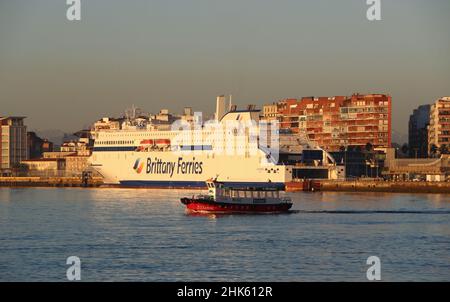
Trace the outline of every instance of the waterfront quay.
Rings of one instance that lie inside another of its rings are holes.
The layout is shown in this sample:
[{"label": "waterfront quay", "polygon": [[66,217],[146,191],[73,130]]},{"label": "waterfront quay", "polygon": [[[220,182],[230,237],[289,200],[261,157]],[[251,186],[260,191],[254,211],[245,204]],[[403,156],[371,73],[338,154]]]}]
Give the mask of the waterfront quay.
[{"label": "waterfront quay", "polygon": [[0,177],[0,187],[100,187],[103,183],[103,179],[100,177],[92,177],[88,179],[84,179],[81,177]]},{"label": "waterfront quay", "polygon": [[[410,181],[390,181],[367,179],[343,180],[303,180],[285,183],[285,192],[328,192],[381,192],[404,193],[431,193],[450,194],[450,182],[434,182],[424,181],[420,182]],[[113,186],[104,183],[101,177],[94,176],[88,179],[84,179],[80,177],[0,177],[0,187],[73,187],[90,188],[94,187],[101,188],[122,188],[126,189],[130,187],[117,185]],[[174,189],[175,187],[155,187],[152,189]],[[196,189],[194,188],[182,188],[176,187],[178,189]],[[198,189],[206,189],[204,188],[195,188]],[[139,190],[139,187],[134,188]]]},{"label": "waterfront quay", "polygon": [[450,194],[450,182],[411,181],[390,181],[378,180],[356,179],[354,180],[323,180],[291,182],[286,184],[286,191],[293,192],[306,191],[315,192],[313,191],[347,192],[367,192],[418,193],[439,193]]}]

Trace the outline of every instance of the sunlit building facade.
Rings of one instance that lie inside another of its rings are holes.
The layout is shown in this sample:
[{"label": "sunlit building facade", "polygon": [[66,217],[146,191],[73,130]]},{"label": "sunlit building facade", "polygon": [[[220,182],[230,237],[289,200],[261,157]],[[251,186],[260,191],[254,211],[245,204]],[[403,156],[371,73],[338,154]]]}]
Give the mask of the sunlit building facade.
[{"label": "sunlit building facade", "polygon": [[286,99],[277,103],[277,111],[276,116],[280,123],[280,128],[290,129],[295,132],[306,134],[309,139],[316,142],[322,148],[328,151],[338,151],[351,146],[358,146],[364,148],[368,143],[374,148],[388,148],[391,144],[391,96],[382,94],[369,94],[367,95],[355,94],[350,97],[343,96],[327,97],[305,97],[301,99]]},{"label": "sunlit building facade", "polygon": [[430,124],[428,128],[428,143],[429,153],[432,154],[437,152],[442,153],[447,153],[450,148],[450,97],[444,97],[439,99],[433,104],[431,105],[430,114]]},{"label": "sunlit building facade", "polygon": [[12,117],[0,117],[0,136],[1,140],[0,147],[0,170],[4,171],[11,169],[20,164],[21,160],[26,160],[28,156],[27,141],[27,128],[24,124],[24,117]]}]

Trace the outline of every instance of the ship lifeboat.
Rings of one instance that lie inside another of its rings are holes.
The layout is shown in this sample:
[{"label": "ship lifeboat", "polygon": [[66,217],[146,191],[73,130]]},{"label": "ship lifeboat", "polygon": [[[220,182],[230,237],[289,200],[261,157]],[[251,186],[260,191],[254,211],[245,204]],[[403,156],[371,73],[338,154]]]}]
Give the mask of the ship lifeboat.
[{"label": "ship lifeboat", "polygon": [[171,139],[156,139],[155,141],[155,145],[159,147],[165,147],[169,146],[171,141],[169,140]]},{"label": "ship lifeboat", "polygon": [[190,197],[181,198],[181,203],[185,205],[188,212],[199,213],[211,213],[215,214],[238,213],[277,213],[288,212],[292,206],[292,201],[288,198],[280,198],[278,190],[272,188],[252,189],[248,189],[225,187],[223,183],[218,182],[214,180],[209,180],[206,182],[208,189],[208,194]]},{"label": "ship lifeboat", "polygon": [[140,144],[143,145],[152,145],[154,144],[154,140],[150,139],[145,139],[141,141]]}]

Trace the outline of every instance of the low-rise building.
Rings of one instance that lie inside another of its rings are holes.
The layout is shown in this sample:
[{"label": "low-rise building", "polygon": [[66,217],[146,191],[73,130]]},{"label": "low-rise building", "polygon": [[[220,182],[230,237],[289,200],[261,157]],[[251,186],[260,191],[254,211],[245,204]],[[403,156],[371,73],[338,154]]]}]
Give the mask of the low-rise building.
[{"label": "low-rise building", "polygon": [[352,148],[354,149],[330,152],[331,156],[335,159],[336,163],[344,169],[341,173],[347,178],[376,178],[381,177],[384,165],[385,155],[384,150],[371,150],[369,151],[358,148]]},{"label": "low-rise building", "polygon": [[42,152],[52,152],[54,150],[54,146],[53,142],[49,141],[48,139],[44,139],[44,141],[42,143]]},{"label": "low-rise building", "polygon": [[47,174],[52,174],[62,176],[76,176],[80,175],[85,171],[89,169],[89,165],[88,160],[91,154],[91,150],[88,144],[88,139],[81,138],[79,141],[72,141],[63,143],[61,147],[61,151],[43,152],[42,158],[34,160],[22,161],[23,164],[27,165],[30,174],[36,174],[36,171],[46,171]]},{"label": "low-rise building", "polygon": [[41,158],[43,154],[43,152],[49,152],[53,151],[53,143],[45,139],[40,138],[35,132],[27,132],[27,140],[29,159],[32,159]]},{"label": "low-rise building", "polygon": [[278,107],[279,105],[275,103],[271,104],[265,105],[263,107],[263,119],[270,120],[274,120],[278,119]]},{"label": "low-rise building", "polygon": [[94,131],[109,130],[117,130],[121,129],[121,125],[124,120],[124,118],[117,118],[103,117],[103,118],[93,124],[92,130]]},{"label": "low-rise building", "polygon": [[426,181],[450,181],[450,155],[442,155],[438,158],[395,158],[395,148],[389,148],[386,154],[385,167],[382,173],[387,177],[394,180],[403,180]]},{"label": "low-rise building", "polygon": [[67,173],[71,173],[78,174],[82,172],[87,170],[89,168],[89,164],[88,159],[89,159],[89,155],[70,155],[65,157],[66,165],[65,170],[66,168]]},{"label": "low-rise building", "polygon": [[23,160],[21,163],[27,167],[28,173],[30,175],[53,176],[63,176],[65,169],[65,159],[61,158],[40,158],[38,159]]},{"label": "low-rise building", "polygon": [[77,154],[76,152],[70,151],[55,151],[51,152],[43,152],[43,154],[42,158],[47,159],[62,159],[67,157],[68,156],[72,156]]},{"label": "low-rise building", "polygon": [[81,156],[89,156],[91,152],[90,147],[87,142],[82,139],[81,139],[77,141],[73,141],[65,142],[61,145],[60,151],[63,152],[71,152]]}]

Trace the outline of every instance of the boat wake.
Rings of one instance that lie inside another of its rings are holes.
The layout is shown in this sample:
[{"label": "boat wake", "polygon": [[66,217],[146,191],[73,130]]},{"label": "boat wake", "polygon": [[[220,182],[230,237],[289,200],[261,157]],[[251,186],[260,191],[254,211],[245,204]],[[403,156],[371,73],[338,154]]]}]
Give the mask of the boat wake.
[{"label": "boat wake", "polygon": [[431,210],[427,211],[407,210],[292,210],[291,212],[306,214],[423,214],[432,215],[436,214],[441,215],[450,215],[450,210]]}]

